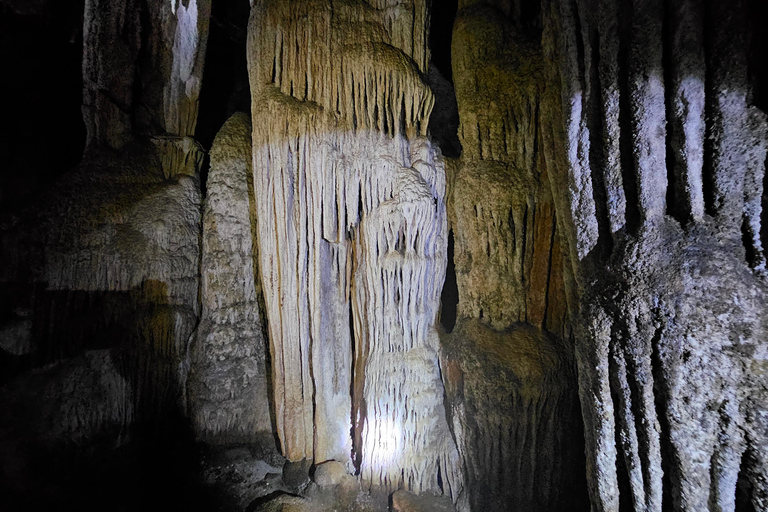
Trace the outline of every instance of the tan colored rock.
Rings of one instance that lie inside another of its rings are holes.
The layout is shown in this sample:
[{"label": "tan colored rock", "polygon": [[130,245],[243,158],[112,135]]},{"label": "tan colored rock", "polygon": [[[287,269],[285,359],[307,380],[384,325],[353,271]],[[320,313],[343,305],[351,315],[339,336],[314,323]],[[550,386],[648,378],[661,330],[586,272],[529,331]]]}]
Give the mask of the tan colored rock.
[{"label": "tan colored rock", "polygon": [[256,512],[315,512],[318,510],[312,506],[312,502],[303,498],[296,496],[282,495],[256,508]]},{"label": "tan colored rock", "polygon": [[459,12],[454,27],[452,49],[453,74],[460,119],[459,136],[463,151],[449,180],[449,215],[454,237],[454,257],[459,295],[457,317],[481,318],[498,330],[518,322],[525,322],[561,335],[568,332],[562,254],[547,170],[542,157],[542,137],[538,123],[545,60],[535,39],[511,19],[493,7],[477,2],[467,2]]},{"label": "tan colored rock", "polygon": [[416,490],[438,490],[438,472],[448,493],[457,497],[461,484],[461,468],[445,417],[437,356],[438,338],[434,327],[444,275],[447,234],[445,212],[445,175],[439,153],[424,136],[434,97],[422,77],[427,71],[426,1],[283,2],[274,0],[254,3],[249,30],[249,64],[253,114],[254,180],[258,208],[260,256],[274,367],[280,369],[273,376],[277,428],[283,451],[289,459],[337,460],[357,464],[367,485],[407,486]]},{"label": "tan colored rock", "polygon": [[314,482],[321,487],[332,487],[343,483],[349,479],[346,477],[351,477],[343,463],[336,461],[329,461],[321,464],[316,467],[313,477]]},{"label": "tan colored rock", "polygon": [[573,365],[565,342],[525,323],[500,332],[477,319],[459,321],[451,334],[442,336],[442,364],[449,414],[466,468],[467,500],[472,510],[503,510],[507,508],[532,512],[568,509],[569,504],[577,508],[586,502],[585,481],[580,463],[583,446],[579,440],[580,418]]}]

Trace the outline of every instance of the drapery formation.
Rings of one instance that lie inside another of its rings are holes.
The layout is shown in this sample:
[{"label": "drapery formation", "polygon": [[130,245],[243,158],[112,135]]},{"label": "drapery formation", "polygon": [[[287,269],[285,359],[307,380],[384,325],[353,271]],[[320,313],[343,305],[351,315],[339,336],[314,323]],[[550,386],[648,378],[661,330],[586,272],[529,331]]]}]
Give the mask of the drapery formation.
[{"label": "drapery formation", "polygon": [[284,453],[289,459],[340,460],[357,466],[366,482],[423,491],[439,489],[439,478],[445,491],[457,497],[462,483],[456,448],[446,424],[437,355],[439,341],[434,327],[445,269],[445,174],[438,152],[425,137],[433,96],[421,79],[428,62],[426,2],[334,2],[317,0],[300,2],[261,1],[253,5],[249,31],[249,60],[254,128],[254,181],[258,208],[260,256],[271,342],[277,429]]}]

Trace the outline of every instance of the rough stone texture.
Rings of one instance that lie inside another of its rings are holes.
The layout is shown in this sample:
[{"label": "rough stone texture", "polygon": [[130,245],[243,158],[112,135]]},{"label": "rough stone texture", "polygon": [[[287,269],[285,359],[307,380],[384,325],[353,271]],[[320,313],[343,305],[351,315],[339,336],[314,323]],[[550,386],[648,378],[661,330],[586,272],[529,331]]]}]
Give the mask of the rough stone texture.
[{"label": "rough stone texture", "polygon": [[[96,155],[59,183],[57,188],[20,216],[6,220],[0,233],[3,266],[0,276],[4,291],[22,290],[31,305],[28,320],[32,323],[29,355],[17,366],[21,370],[75,357],[82,363],[84,350],[109,349],[111,359],[129,385],[130,393],[105,394],[115,401],[109,407],[127,411],[122,417],[128,422],[162,422],[178,410],[184,410],[183,384],[186,379],[188,342],[198,319],[198,299],[200,195],[197,179],[186,177],[166,182],[161,179],[160,165],[147,145],[126,153],[118,163],[111,155]],[[90,415],[84,432],[98,432],[98,407]],[[88,398],[78,392],[98,393],[97,389],[87,390],[85,386],[70,391],[86,402]],[[104,416],[105,428],[112,422],[111,415]],[[99,385],[120,390],[107,381]],[[54,374],[50,385],[59,385]]]},{"label": "rough stone texture", "polygon": [[500,332],[477,319],[461,319],[452,333],[442,337],[443,345],[442,365],[451,422],[464,463],[470,510],[511,510],[542,511],[579,510],[585,500],[583,473],[579,472],[582,446],[573,440],[579,438],[581,429],[573,363],[568,356],[569,348],[565,342],[534,327],[521,325]]},{"label": "rough stone texture", "polygon": [[543,151],[540,112],[545,97],[544,60],[535,24],[505,3],[462,2],[453,28],[452,63],[460,121],[459,133],[463,154],[450,168],[448,211],[454,240],[454,260],[458,292],[457,323],[452,333],[444,335],[441,360],[450,420],[464,466],[467,490],[463,506],[475,510],[500,510],[506,508],[535,511],[579,510],[586,506],[583,481],[575,476],[584,473],[579,421],[570,321],[567,308],[563,251]]},{"label": "rough stone texture", "polygon": [[248,510],[253,501],[280,491],[289,492],[290,490],[281,477],[281,468],[285,461],[273,448],[267,449],[255,443],[247,444],[207,445],[202,455],[202,481],[209,488],[216,489],[220,498],[219,510]]},{"label": "rough stone texture", "polygon": [[345,465],[337,461],[328,461],[317,466],[314,471],[313,480],[319,487],[331,487],[343,484],[356,483],[356,479],[347,472]]},{"label": "rough stone texture", "polygon": [[450,500],[445,497],[431,496],[427,494],[419,496],[407,491],[399,490],[392,494],[392,512],[455,512],[455,508]]},{"label": "rough stone texture", "polygon": [[[162,136],[189,137],[194,136],[210,15],[210,0],[151,2],[144,3],[136,0],[87,0],[85,4],[83,46],[83,112],[88,134],[88,146],[124,147],[137,133]],[[183,155],[170,168],[183,167],[187,156]],[[180,174],[174,170],[170,175]]]},{"label": "rough stone texture", "polygon": [[444,202],[445,176],[439,153],[424,137],[434,98],[421,78],[428,66],[426,2],[333,2],[314,0],[297,3],[262,1],[253,4],[249,33],[249,63],[254,131],[254,182],[258,207],[260,252],[272,354],[277,431],[288,459],[341,460],[357,466],[368,485],[404,486],[415,491],[439,490],[438,474],[442,475],[443,491],[456,498],[462,485],[457,451],[447,427],[437,356],[438,340],[434,326],[444,274],[447,233]]},{"label": "rough stone texture", "polygon": [[515,322],[526,322],[562,336],[567,335],[567,316],[562,272],[563,258],[546,168],[542,160],[539,121],[544,60],[533,36],[496,8],[479,2],[468,3],[458,13],[454,27],[452,56],[457,99],[460,117],[459,136],[463,150],[456,172],[450,179],[449,210],[455,243],[454,252],[459,299],[457,315],[461,317],[481,318],[497,329],[503,329]]},{"label": "rough stone texture", "polygon": [[255,511],[260,512],[311,512],[318,509],[312,507],[311,503],[306,499],[298,496],[282,495],[256,508]]},{"label": "rough stone texture", "polygon": [[766,511],[766,472],[765,284],[762,277],[756,196],[764,177],[765,118],[749,106],[744,20],[748,12],[744,3],[674,1],[667,6],[671,21],[665,30],[663,2],[543,2],[543,39],[548,60],[554,63],[548,81],[561,84],[561,91],[552,90],[542,114],[546,156],[560,224],[567,243],[572,275],[570,308],[575,328],[581,399],[586,435],[588,476],[593,510],[734,510],[738,479],[750,482],[753,509]]},{"label": "rough stone texture", "polygon": [[222,128],[214,141],[210,154],[211,161],[203,213],[203,231],[201,273],[201,316],[192,353],[192,371],[190,376],[189,397],[196,430],[199,437],[210,442],[266,442],[273,445],[266,362],[267,345],[262,324],[260,300],[261,284],[255,268],[255,239],[256,223],[253,199],[251,164],[251,128],[249,116],[236,113]]}]

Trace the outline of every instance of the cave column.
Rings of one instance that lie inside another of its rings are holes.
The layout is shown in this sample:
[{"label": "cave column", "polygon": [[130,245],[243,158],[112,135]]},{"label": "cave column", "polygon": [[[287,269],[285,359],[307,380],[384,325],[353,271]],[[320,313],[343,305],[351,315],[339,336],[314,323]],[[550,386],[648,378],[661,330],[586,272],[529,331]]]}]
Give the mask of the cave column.
[{"label": "cave column", "polygon": [[446,262],[445,175],[438,152],[424,136],[434,97],[422,78],[428,66],[426,1],[332,2],[316,0],[293,3],[263,0],[252,5],[248,42],[253,124],[254,180],[259,221],[259,248],[271,347],[276,423],[282,449],[288,459],[340,460],[358,468],[369,485],[403,486],[416,491],[439,490],[438,474],[442,475],[444,491],[456,497],[461,486],[457,451],[447,427],[442,401],[443,392],[438,369],[435,323]]}]

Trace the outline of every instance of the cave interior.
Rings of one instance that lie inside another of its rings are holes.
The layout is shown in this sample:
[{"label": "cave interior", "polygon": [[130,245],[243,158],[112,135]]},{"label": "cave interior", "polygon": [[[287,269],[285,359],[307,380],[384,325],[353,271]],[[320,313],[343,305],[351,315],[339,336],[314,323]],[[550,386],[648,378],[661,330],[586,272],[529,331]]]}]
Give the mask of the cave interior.
[{"label": "cave interior", "polygon": [[0,152],[0,511],[87,510],[522,512],[768,512],[768,272],[762,240],[768,236],[768,2],[756,0],[0,0],[0,97],[4,98]]}]

